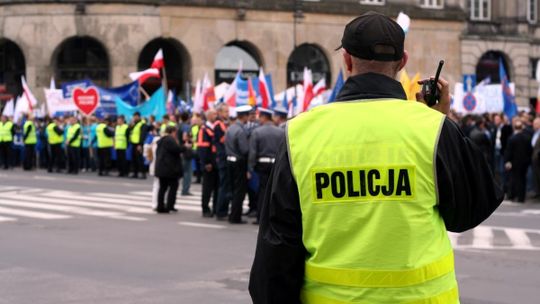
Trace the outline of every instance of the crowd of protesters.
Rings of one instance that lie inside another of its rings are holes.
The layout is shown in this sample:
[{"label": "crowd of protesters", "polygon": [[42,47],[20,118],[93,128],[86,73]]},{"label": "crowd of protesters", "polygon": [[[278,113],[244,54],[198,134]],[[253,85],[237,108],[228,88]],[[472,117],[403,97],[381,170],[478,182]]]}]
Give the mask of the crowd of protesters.
[{"label": "crowd of protesters", "polygon": [[522,203],[528,198],[540,198],[540,143],[539,139],[540,133],[540,117],[536,117],[534,112],[522,111],[510,119],[502,113],[478,115],[467,115],[463,116],[453,112],[449,113],[450,118],[460,125],[463,133],[480,148],[490,164],[498,180],[504,188],[507,200]]},{"label": "crowd of protesters", "polygon": [[[76,175],[82,172],[94,172],[101,176],[115,175],[120,178],[146,179],[148,173],[154,177],[153,206],[157,213],[177,212],[175,206],[177,191],[181,186],[181,195],[189,196],[192,182],[202,183],[202,216],[237,223],[246,223],[242,218],[242,207],[245,195],[249,198],[249,211],[243,215],[257,217],[258,192],[263,191],[279,144],[277,132],[284,132],[284,125],[287,119],[287,112],[242,107],[232,110],[224,103],[201,114],[180,113],[157,118],[152,116],[144,118],[137,112],[129,120],[122,116],[106,118],[71,116],[37,119],[25,115],[15,123],[8,116],[2,116],[0,123],[0,164],[5,170],[20,166],[25,170],[46,169],[50,174],[63,173]],[[234,117],[229,116],[229,112],[235,113]]]}]

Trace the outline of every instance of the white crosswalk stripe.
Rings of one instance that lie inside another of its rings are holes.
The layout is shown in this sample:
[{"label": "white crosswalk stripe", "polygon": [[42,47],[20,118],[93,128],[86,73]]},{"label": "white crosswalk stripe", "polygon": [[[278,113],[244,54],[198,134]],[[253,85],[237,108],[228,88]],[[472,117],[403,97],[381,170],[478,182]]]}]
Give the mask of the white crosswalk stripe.
[{"label": "white crosswalk stripe", "polygon": [[[540,230],[505,227],[489,226],[482,225],[468,232],[460,234],[456,233],[449,233],[449,237],[454,249],[459,250],[536,250],[540,250],[540,245],[534,245],[531,240],[531,238],[534,234],[540,240]],[[508,245],[502,244],[496,244],[495,232],[500,232],[505,236],[500,240],[505,240]],[[470,240],[472,234],[472,241]]]}]

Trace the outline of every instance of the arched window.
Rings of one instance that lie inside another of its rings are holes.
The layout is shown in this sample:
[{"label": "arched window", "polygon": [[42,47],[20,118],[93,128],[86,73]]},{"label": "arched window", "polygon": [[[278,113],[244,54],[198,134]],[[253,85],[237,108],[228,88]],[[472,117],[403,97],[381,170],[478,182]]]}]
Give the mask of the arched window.
[{"label": "arched window", "polygon": [[257,77],[259,68],[262,64],[262,60],[259,52],[255,46],[249,42],[245,41],[233,41],[222,47],[216,56],[215,63],[215,83],[218,84],[224,82],[232,83],[241,64],[242,68],[242,76],[246,78],[249,77]]},{"label": "arched window", "polygon": [[16,96],[21,95],[22,91],[21,80],[21,76],[25,75],[25,59],[21,50],[13,41],[6,39],[0,39],[0,84],[5,84],[6,86],[7,93]]},{"label": "arched window", "polygon": [[315,83],[324,77],[328,86],[331,82],[331,75],[329,62],[323,51],[316,45],[307,43],[297,46],[289,57],[287,64],[287,85],[290,86],[297,84],[303,81],[303,72],[305,67],[306,67],[312,70],[313,78],[313,82]]},{"label": "arched window", "polygon": [[506,71],[509,82],[511,79],[510,70],[505,54],[499,51],[488,51],[481,57],[476,67],[477,82],[479,82],[489,77],[491,83],[500,83],[501,80],[499,74],[499,62],[502,58],[503,65]]},{"label": "arched window", "polygon": [[[145,45],[139,56],[138,63],[138,70],[140,71],[150,68],[154,58],[159,49],[162,48],[167,81],[167,87],[169,90],[173,90],[178,94],[185,92],[186,82],[190,81],[191,59],[187,49],[178,41],[172,38],[156,38]],[[162,84],[162,80],[157,78],[150,78],[143,84],[143,88],[150,94],[159,88]]]},{"label": "arched window", "polygon": [[110,73],[109,68],[109,59],[105,47],[97,40],[91,37],[84,36],[82,37],[73,37],[66,40],[56,49],[54,62],[55,70],[55,77],[58,82],[65,82],[84,79],[90,79],[95,83],[101,86],[105,87],[109,86]]}]

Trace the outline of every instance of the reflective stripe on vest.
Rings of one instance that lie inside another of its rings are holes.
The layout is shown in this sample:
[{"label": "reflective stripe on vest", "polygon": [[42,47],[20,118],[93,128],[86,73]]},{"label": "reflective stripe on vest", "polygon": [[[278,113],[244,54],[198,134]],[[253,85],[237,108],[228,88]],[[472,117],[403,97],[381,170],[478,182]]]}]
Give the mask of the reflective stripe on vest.
[{"label": "reflective stripe on vest", "polygon": [[145,122],[141,120],[134,126],[130,134],[130,142],[133,144],[138,144],[140,143],[141,129],[144,123]]},{"label": "reflective stripe on vest", "polygon": [[[436,147],[444,116],[422,104],[395,100],[367,100],[352,102],[340,102],[318,107],[291,120],[287,127],[287,139],[292,172],[297,183],[302,213],[303,243],[308,253],[306,259],[304,292],[306,303],[457,303],[457,283],[455,279],[452,249],[443,220],[438,211],[435,169]],[[439,296],[450,301],[440,302]],[[319,128],[330,124],[333,128]]]},{"label": "reflective stripe on vest", "polygon": [[56,123],[50,123],[47,127],[46,129],[48,138],[48,143],[52,145],[57,144],[61,144],[63,141],[63,134],[59,135],[56,133],[54,129],[57,127]]},{"label": "reflective stripe on vest", "polygon": [[29,127],[30,129],[30,131],[28,135],[24,141],[24,144],[36,144],[37,142],[37,138],[35,126],[33,122],[29,120],[28,120],[24,123],[23,130],[23,137],[27,132]]},{"label": "reflective stripe on vest", "polygon": [[[79,123],[76,123],[68,128],[67,135],[67,140],[70,140],[69,146],[71,147],[78,148],[81,146],[81,138],[82,136],[81,131],[81,127]],[[79,130],[79,134],[75,140],[73,142],[73,137],[77,131],[78,130]]]},{"label": "reflective stripe on vest", "polygon": [[126,150],[127,148],[127,132],[128,126],[127,124],[123,124],[121,125],[117,125],[115,129],[115,139],[114,143],[115,149],[120,150]]},{"label": "reflective stripe on vest", "polygon": [[4,123],[0,123],[0,142],[9,142],[13,141],[13,135],[11,131],[13,126],[13,124],[11,121],[7,121]]},{"label": "reflective stripe on vest", "polygon": [[102,123],[97,126],[96,130],[97,142],[97,147],[100,148],[108,148],[113,147],[113,138],[109,137],[105,134],[106,124]]}]

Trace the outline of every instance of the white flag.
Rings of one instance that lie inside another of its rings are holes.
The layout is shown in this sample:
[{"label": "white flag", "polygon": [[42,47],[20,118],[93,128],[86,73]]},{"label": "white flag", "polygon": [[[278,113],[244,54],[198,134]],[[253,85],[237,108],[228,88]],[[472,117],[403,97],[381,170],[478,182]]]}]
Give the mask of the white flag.
[{"label": "white flag", "polygon": [[6,103],[3,110],[2,115],[6,116],[11,117],[14,115],[14,99],[12,98]]}]

